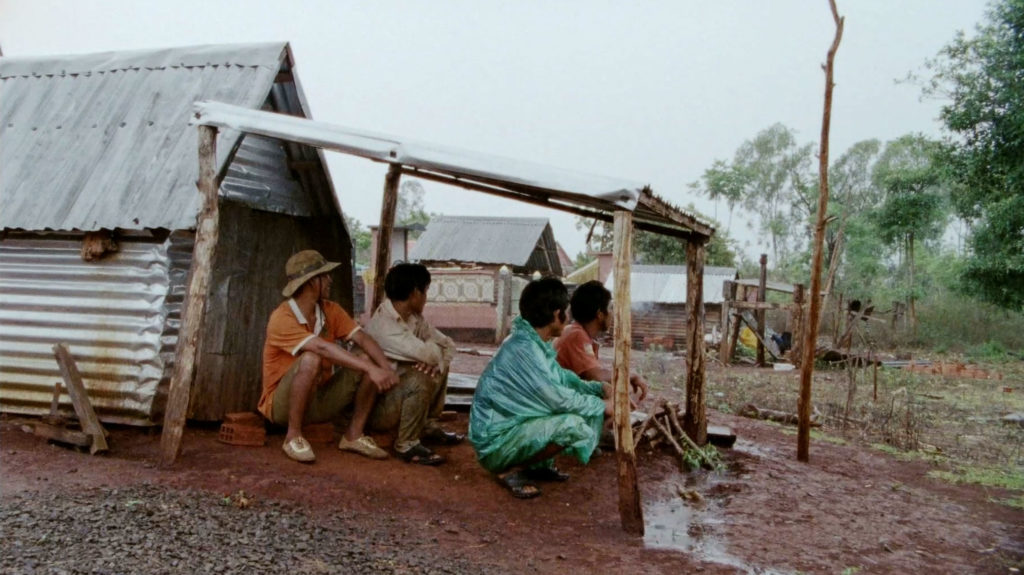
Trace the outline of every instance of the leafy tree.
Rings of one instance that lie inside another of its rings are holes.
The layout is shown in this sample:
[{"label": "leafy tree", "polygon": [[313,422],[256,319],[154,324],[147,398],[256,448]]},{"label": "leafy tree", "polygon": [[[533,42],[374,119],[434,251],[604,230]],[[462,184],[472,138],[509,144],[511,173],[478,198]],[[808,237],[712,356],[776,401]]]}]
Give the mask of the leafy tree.
[{"label": "leafy tree", "polygon": [[951,101],[942,108],[941,119],[955,139],[948,150],[948,164],[956,186],[953,201],[958,213],[973,223],[969,252],[961,275],[965,289],[978,297],[1009,309],[1024,310],[1024,229],[1024,0],[999,0],[990,6],[985,22],[977,28],[975,36],[968,39],[961,31],[927,66],[933,76],[924,89],[925,94],[948,97]]},{"label": "leafy tree", "polygon": [[[421,223],[424,227],[429,223],[431,215],[424,210],[424,199],[425,191],[419,180],[409,179],[401,183],[397,198],[395,224],[401,226],[408,226]],[[409,233],[413,239],[418,238],[421,232],[413,231]]]},{"label": "leafy tree", "polygon": [[920,241],[938,238],[943,231],[946,218],[943,174],[937,163],[937,157],[940,147],[937,143],[919,135],[907,135],[888,143],[875,165],[872,175],[873,184],[884,194],[881,206],[875,211],[874,218],[881,240],[889,245],[897,247],[902,257],[903,270],[906,277],[908,308],[912,325],[916,322],[915,302],[916,296],[914,278],[915,244]]},{"label": "leafy tree", "polygon": [[770,236],[775,265],[780,267],[808,237],[807,216],[813,211],[815,204],[810,201],[814,180],[813,172],[814,144],[798,145],[794,131],[781,124],[774,124],[741,145],[730,164],[718,159],[703,175],[700,182],[695,182],[689,187],[701,191],[713,199],[725,199],[730,208],[730,220],[733,207],[738,204],[753,214],[757,220],[759,233]]},{"label": "leafy tree", "polygon": [[[829,215],[833,221],[825,230],[825,252],[828,273],[822,288],[828,293],[832,293],[840,267],[843,263],[851,233],[874,236],[874,228],[867,222],[863,221],[874,207],[880,202],[881,194],[871,181],[872,168],[881,148],[880,141],[873,139],[855,143],[835,161],[829,171],[830,192]],[[867,238],[856,237],[852,240],[862,245]],[[872,252],[876,260],[881,250]],[[862,270],[851,270],[855,276]],[[817,215],[815,206],[811,219]],[[817,185],[812,188],[816,194]]]},{"label": "leafy tree", "polygon": [[349,232],[353,247],[355,262],[362,265],[369,265],[372,236],[369,230],[363,226],[359,220],[344,214],[344,220]]}]

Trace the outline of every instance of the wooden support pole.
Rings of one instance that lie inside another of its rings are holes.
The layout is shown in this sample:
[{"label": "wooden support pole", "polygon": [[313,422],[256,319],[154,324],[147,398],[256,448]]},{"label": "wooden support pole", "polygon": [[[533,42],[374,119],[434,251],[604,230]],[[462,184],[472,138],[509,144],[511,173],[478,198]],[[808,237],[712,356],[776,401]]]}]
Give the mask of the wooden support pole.
[{"label": "wooden support pole", "polygon": [[839,16],[834,0],[830,0],[830,6],[836,28],[833,42],[827,54],[825,69],[826,76],[823,117],[819,153],[819,195],[811,267],[810,306],[803,338],[803,358],[800,375],[800,394],[798,404],[798,435],[797,460],[804,462],[809,461],[809,449],[811,418],[811,386],[814,363],[814,352],[821,307],[821,273],[825,227],[829,195],[828,179],[829,135],[833,81],[833,63],[842,35],[844,19]]},{"label": "wooden support pole", "polygon": [[736,283],[730,279],[723,282],[723,301],[721,311],[720,324],[720,340],[718,349],[719,351],[719,359],[725,366],[731,361],[731,354],[726,356],[725,352],[729,350],[728,335],[729,337],[732,304],[735,299],[736,287]]},{"label": "wooden support pole", "polygon": [[[759,308],[755,313],[757,323],[757,327],[755,331],[759,336],[756,351],[756,361],[757,365],[762,367],[766,365],[764,340],[766,336],[765,319],[765,311]],[[766,301],[767,256],[767,254],[761,254],[760,259],[760,272],[758,289],[757,294],[757,302],[762,303]]]},{"label": "wooden support pole", "polygon": [[804,319],[804,284],[794,284],[792,315],[792,337],[791,335],[792,347],[790,354],[791,362],[798,368],[802,365],[803,331],[806,327]]},{"label": "wooden support pole", "polygon": [[62,343],[57,343],[52,348],[73,404],[77,416],[82,429],[91,439],[90,453],[94,454],[100,451],[109,450],[106,441],[106,432],[102,426],[89,399],[84,383],[76,364],[67,347]]},{"label": "wooden support pole", "polygon": [[627,533],[642,536],[645,531],[636,470],[636,460],[630,418],[629,386],[631,341],[631,308],[630,285],[633,227],[631,212],[620,210],[614,213],[614,263],[615,267],[614,344],[613,382],[614,390],[614,422],[617,456],[620,519],[623,528]]},{"label": "wooden support pole", "polygon": [[375,259],[373,297],[371,315],[384,300],[384,282],[387,272],[390,267],[391,252],[391,241],[397,206],[399,183],[402,172],[401,164],[390,164],[385,180],[380,220],[377,237],[377,251]]},{"label": "wooden support pole", "polygon": [[194,250],[187,283],[188,287],[184,301],[172,376],[162,434],[160,462],[161,466],[172,466],[180,451],[182,434],[186,419],[191,387],[194,376],[203,319],[209,288],[214,253],[217,245],[219,230],[218,194],[219,182],[216,165],[216,145],[217,129],[209,126],[199,126],[199,173],[198,188],[202,198],[202,206],[198,218]]},{"label": "wooden support pole", "polygon": [[707,425],[704,394],[705,380],[704,308],[703,295],[703,279],[705,255],[705,243],[691,240],[687,245],[687,292],[686,297],[688,317],[687,322],[687,352],[686,411],[684,415],[683,425],[686,432],[695,443],[702,445],[707,441]]}]

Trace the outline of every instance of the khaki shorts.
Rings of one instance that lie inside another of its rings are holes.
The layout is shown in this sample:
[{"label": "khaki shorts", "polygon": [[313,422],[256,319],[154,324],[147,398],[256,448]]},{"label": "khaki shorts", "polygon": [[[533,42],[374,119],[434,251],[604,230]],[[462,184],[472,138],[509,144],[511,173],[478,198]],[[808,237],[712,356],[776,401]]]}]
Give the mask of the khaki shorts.
[{"label": "khaki shorts", "polygon": [[[303,420],[304,423],[323,423],[337,418],[343,410],[353,403],[362,375],[361,371],[342,368],[337,368],[329,379],[318,384],[311,390]],[[274,424],[287,425],[290,402],[291,384],[300,364],[297,359],[282,378],[273,393],[272,404],[272,420]]]}]

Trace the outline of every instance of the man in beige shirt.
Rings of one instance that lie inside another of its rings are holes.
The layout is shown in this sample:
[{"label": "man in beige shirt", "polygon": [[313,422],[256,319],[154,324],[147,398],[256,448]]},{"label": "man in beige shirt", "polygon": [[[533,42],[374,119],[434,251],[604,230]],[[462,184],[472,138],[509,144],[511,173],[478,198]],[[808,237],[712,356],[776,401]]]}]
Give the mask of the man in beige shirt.
[{"label": "man in beige shirt", "polygon": [[[385,291],[387,298],[376,310],[364,329],[377,341],[387,358],[395,362],[400,381],[412,379],[431,389],[431,400],[421,438],[441,445],[455,445],[464,439],[463,435],[446,431],[439,425],[438,419],[444,407],[449,367],[455,352],[454,342],[427,322],[422,315],[431,279],[429,271],[422,264],[400,263],[390,268],[385,279]],[[430,450],[422,446],[416,451],[424,454]]]}]

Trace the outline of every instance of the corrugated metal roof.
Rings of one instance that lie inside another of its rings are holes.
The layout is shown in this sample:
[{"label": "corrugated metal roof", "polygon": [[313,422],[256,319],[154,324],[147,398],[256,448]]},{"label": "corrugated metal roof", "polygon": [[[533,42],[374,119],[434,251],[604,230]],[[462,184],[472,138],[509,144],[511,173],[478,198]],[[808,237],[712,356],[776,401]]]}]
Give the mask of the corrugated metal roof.
[{"label": "corrugated metal roof", "polygon": [[[195,184],[198,174],[198,148],[196,130],[188,126],[195,100],[212,99],[258,109],[265,103],[288,52],[286,42],[196,47],[55,57],[0,58],[0,228],[39,230],[92,230],[102,228],[140,229],[145,228],[193,229],[200,203]],[[239,140],[239,131],[221,129],[218,140],[218,154],[221,166]]]},{"label": "corrugated metal roof", "polygon": [[546,218],[514,218],[467,216],[434,216],[410,253],[410,259],[417,261],[451,261],[526,266],[550,224]]},{"label": "corrugated metal roof", "polygon": [[[631,302],[636,303],[685,303],[687,291],[687,270],[685,266],[660,265],[633,265],[631,269],[630,288]],[[736,268],[707,266],[704,268],[703,285],[703,302],[708,303],[719,303],[723,301],[722,287],[725,280],[735,280],[737,272]],[[603,284],[610,290],[614,291],[614,269]]]},{"label": "corrugated metal roof", "polygon": [[402,165],[404,174],[572,212],[581,215],[609,220],[614,211],[628,210],[633,212],[635,226],[640,229],[682,237],[711,237],[715,228],[697,216],[670,205],[642,183],[587,174],[555,167],[380,134],[233,106],[217,102],[200,102],[195,105],[196,115],[194,123],[244,131],[330,149],[378,161]]}]

